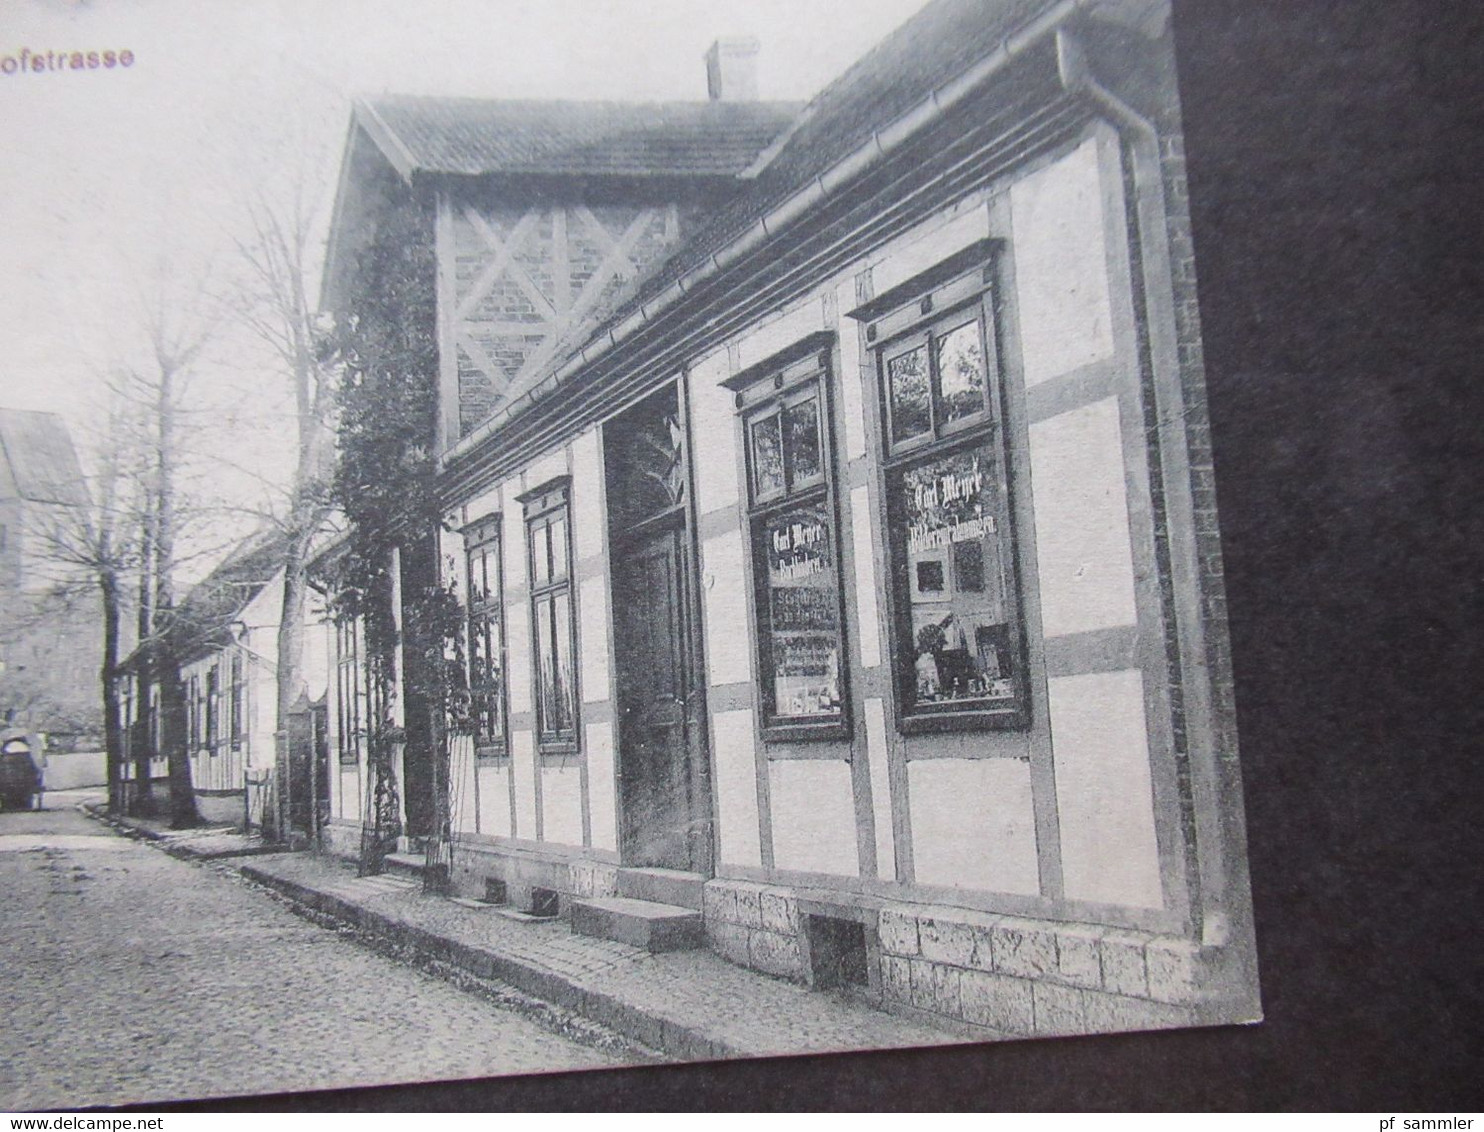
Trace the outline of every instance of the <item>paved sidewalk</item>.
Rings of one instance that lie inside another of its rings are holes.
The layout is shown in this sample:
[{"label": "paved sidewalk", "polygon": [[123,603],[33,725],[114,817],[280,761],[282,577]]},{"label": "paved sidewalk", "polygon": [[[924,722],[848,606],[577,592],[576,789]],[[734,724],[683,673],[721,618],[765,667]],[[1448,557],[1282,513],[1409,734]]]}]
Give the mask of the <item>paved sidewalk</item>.
[{"label": "paved sidewalk", "polygon": [[812,990],[736,967],[708,950],[654,954],[619,943],[572,934],[566,922],[518,920],[494,908],[423,893],[416,882],[388,876],[357,878],[353,865],[321,855],[288,853],[264,856],[237,866],[243,874],[308,906],[483,977],[499,979],[527,993],[574,1012],[669,1056],[689,1060],[782,1055],[957,1043],[966,1039],[883,1012],[837,994]]},{"label": "paved sidewalk", "polygon": [[160,843],[166,851],[177,857],[199,859],[217,859],[285,852],[285,846],[265,840],[260,834],[244,833],[236,826],[205,826],[184,830],[172,830],[167,819],[114,815],[108,812],[105,799],[83,806],[91,816],[125,833]]}]

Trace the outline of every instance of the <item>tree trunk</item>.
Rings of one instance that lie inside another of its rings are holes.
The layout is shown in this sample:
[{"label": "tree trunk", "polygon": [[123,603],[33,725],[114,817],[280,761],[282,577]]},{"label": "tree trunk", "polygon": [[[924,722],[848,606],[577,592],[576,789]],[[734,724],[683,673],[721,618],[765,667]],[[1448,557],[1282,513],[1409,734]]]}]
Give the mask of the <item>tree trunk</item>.
[{"label": "tree trunk", "polygon": [[283,594],[277,638],[276,682],[277,686],[276,731],[283,736],[283,742],[276,744],[274,787],[276,826],[279,839],[286,841],[291,837],[292,771],[290,718],[302,684],[303,625],[307,586],[306,569],[307,547],[312,533],[296,528],[285,551]]},{"label": "tree trunk", "polygon": [[99,578],[102,599],[103,623],[103,655],[100,669],[109,806],[110,812],[119,813],[123,808],[123,771],[124,749],[121,717],[116,686],[121,622],[121,607],[117,576],[105,567]]},{"label": "tree trunk", "polygon": [[187,704],[174,644],[173,552],[174,548],[175,396],[173,367],[162,364],[158,401],[158,438],[156,496],[155,567],[155,674],[160,690],[160,738],[166,754],[171,792],[170,807],[172,829],[183,829],[202,824],[192,785],[187,738]]},{"label": "tree trunk", "polygon": [[156,516],[152,492],[147,492],[143,509],[137,623],[138,642],[133,676],[135,680],[135,713],[132,748],[135,763],[134,788],[129,803],[131,811],[137,814],[147,813],[152,804],[151,760],[154,754],[150,721],[151,690],[153,686],[154,585],[153,572]]}]

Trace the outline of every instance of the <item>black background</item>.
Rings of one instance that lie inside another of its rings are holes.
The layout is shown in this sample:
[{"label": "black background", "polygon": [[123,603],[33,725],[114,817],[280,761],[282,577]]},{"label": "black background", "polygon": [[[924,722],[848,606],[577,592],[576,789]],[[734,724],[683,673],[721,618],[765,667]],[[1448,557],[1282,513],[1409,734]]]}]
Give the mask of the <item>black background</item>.
[{"label": "black background", "polygon": [[1484,543],[1474,504],[1484,428],[1480,364],[1484,141],[1483,16],[1471,2],[1175,0],[1175,21],[1233,640],[1265,1023],[1249,1027],[611,1072],[321,1094],[180,1107],[322,1109],[1306,1109],[1441,1110],[1481,1108],[1484,926],[1478,893],[1480,797],[1470,773],[1480,755],[1479,569],[1471,552]]}]

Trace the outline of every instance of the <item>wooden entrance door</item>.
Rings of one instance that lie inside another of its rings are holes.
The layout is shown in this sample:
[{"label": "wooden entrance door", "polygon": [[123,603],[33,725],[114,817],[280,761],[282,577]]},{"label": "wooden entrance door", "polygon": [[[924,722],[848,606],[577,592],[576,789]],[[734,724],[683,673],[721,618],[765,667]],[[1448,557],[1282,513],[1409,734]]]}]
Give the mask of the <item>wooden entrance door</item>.
[{"label": "wooden entrance door", "polygon": [[616,563],[614,595],[618,626],[617,650],[620,722],[620,762],[625,864],[701,871],[705,866],[708,799],[696,796],[702,783],[693,765],[691,708],[693,675],[690,657],[685,526],[673,521],[628,540]]},{"label": "wooden entrance door", "polygon": [[618,763],[621,819],[621,859],[625,865],[673,868],[710,875],[712,853],[710,791],[695,607],[684,409],[675,384],[660,390],[605,426],[604,443],[607,475],[619,725]]}]

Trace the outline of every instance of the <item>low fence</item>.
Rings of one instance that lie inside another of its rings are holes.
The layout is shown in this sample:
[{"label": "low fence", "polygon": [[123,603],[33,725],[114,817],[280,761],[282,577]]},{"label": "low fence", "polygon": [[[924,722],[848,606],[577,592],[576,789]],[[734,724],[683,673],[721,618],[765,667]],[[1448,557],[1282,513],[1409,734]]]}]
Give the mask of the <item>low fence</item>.
[{"label": "low fence", "polygon": [[87,752],[49,753],[44,772],[44,788],[48,791],[69,790],[90,787],[105,787],[107,783],[107,755],[101,751],[85,751]]}]

